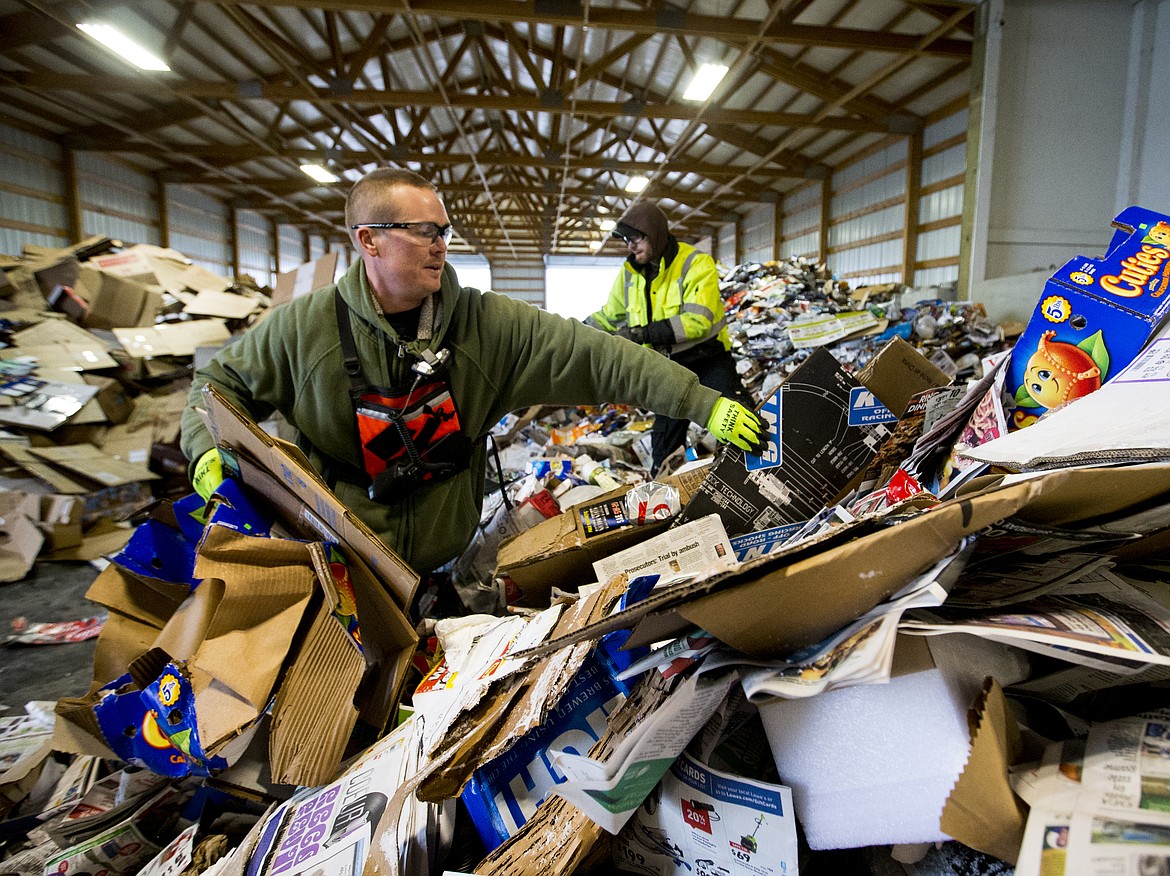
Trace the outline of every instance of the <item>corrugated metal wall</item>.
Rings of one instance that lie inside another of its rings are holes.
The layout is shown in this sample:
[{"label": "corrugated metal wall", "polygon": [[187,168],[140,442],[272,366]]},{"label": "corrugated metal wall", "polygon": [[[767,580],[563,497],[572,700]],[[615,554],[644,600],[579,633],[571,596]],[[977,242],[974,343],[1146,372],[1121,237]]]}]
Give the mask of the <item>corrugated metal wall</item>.
[{"label": "corrugated metal wall", "polygon": [[750,212],[740,225],[743,238],[742,243],[742,261],[747,262],[763,262],[771,260],[775,257],[774,248],[775,209],[773,204],[762,204]]},{"label": "corrugated metal wall", "polygon": [[329,245],[327,239],[318,233],[309,233],[308,238],[309,257],[306,261],[312,261],[320,257],[329,251]]},{"label": "corrugated metal wall", "polygon": [[338,262],[337,269],[339,273],[345,271],[349,266],[357,255],[350,241],[347,239],[331,239],[328,244],[328,252],[337,252],[338,258]]},{"label": "corrugated metal wall", "polygon": [[848,279],[853,286],[898,281],[902,276],[908,148],[906,140],[900,140],[872,153],[833,175],[830,206],[829,249],[828,263],[836,276]]},{"label": "corrugated metal wall", "polygon": [[965,109],[928,126],[924,129],[920,184],[922,193],[919,200],[919,229],[915,258],[918,263],[914,278],[914,285],[921,286],[952,282],[958,278],[966,168],[966,136],[969,112]]},{"label": "corrugated metal wall", "polygon": [[301,229],[288,225],[279,225],[278,229],[279,247],[279,264],[276,269],[278,273],[293,270],[306,261],[305,256],[306,243],[305,236]]},{"label": "corrugated metal wall", "polygon": [[160,244],[156,182],[152,177],[109,159],[99,153],[78,152],[76,162],[84,233],[105,235],[128,244]]},{"label": "corrugated metal wall", "polygon": [[[834,274],[856,286],[889,282],[908,282],[916,287],[952,283],[958,277],[966,152],[967,110],[963,107],[924,126],[916,185],[916,221],[907,240],[907,187],[912,184],[911,143],[907,138],[891,138],[875,146],[849,164],[837,169],[828,181],[828,253],[821,253],[822,181],[811,182],[791,192],[782,202],[778,253],[775,241],[775,209],[770,205],[759,205],[740,221],[741,259],[748,262],[801,256],[825,262]],[[732,265],[735,251],[735,224],[721,224],[716,239],[716,257],[725,265]],[[913,264],[906,265],[906,246],[913,247]]]},{"label": "corrugated metal wall", "polygon": [[820,183],[811,183],[788,196],[784,201],[781,225],[781,235],[780,256],[785,259],[797,257],[820,258],[820,232],[821,188]]},{"label": "corrugated metal wall", "polygon": [[242,210],[237,212],[237,240],[240,273],[249,275],[260,285],[272,286],[275,280],[272,261],[273,243],[271,222],[261,214],[252,211]]},{"label": "corrugated metal wall", "polygon": [[712,255],[718,263],[727,268],[734,266],[739,262],[737,255],[736,224],[732,223],[724,223],[719,228]]},{"label": "corrugated metal wall", "polygon": [[[931,122],[923,129],[917,175],[913,173],[910,140],[890,138],[835,172],[829,181],[828,253],[821,253],[822,182],[813,181],[789,194],[782,203],[778,254],[775,235],[776,210],[771,204],[760,204],[739,222],[739,241],[735,223],[722,223],[708,242],[712,254],[725,268],[741,262],[803,256],[825,261],[834,274],[854,285],[907,280],[914,286],[946,284],[957,279],[961,240],[968,115],[964,107]],[[55,142],[0,124],[0,251],[18,255],[24,243],[64,246],[70,237],[64,164],[66,157]],[[96,153],[78,153],[76,160],[84,234],[106,233],[127,242],[160,243],[156,180]],[[172,185],[166,189],[170,245],[211,271],[230,276],[232,269],[230,210],[225,204],[193,189]],[[272,263],[273,228],[262,215],[243,211],[237,224],[240,270],[270,284],[276,271],[290,270],[331,250],[338,253],[340,271],[352,263],[353,251],[346,239],[280,226],[279,266]],[[546,299],[543,262],[536,261],[494,262],[492,282],[496,290],[544,307]],[[906,233],[907,185],[916,185],[915,225]],[[905,265],[907,246],[913,250],[912,265]]]},{"label": "corrugated metal wall", "polygon": [[496,260],[491,262],[491,271],[493,291],[543,307],[545,303],[545,266],[543,260],[519,261]]},{"label": "corrugated metal wall", "polygon": [[232,255],[229,235],[230,211],[227,205],[194,189],[183,186],[172,185],[167,187],[170,246],[185,255],[197,264],[218,275],[230,277],[232,273]]},{"label": "corrugated metal wall", "polygon": [[0,253],[20,256],[24,243],[45,246],[63,246],[69,243],[68,214],[64,196],[65,188],[61,149],[55,142],[0,124]]}]

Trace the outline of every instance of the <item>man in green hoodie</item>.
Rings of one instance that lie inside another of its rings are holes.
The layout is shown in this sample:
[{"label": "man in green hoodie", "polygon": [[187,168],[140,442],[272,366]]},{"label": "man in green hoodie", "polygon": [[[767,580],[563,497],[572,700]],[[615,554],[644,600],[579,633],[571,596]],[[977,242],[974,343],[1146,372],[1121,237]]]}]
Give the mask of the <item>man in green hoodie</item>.
[{"label": "man in green hoodie", "polygon": [[[585,320],[588,324],[649,347],[691,370],[702,384],[747,407],[752,402],[743,385],[730,352],[731,346],[715,263],[712,257],[679,240],[670,233],[666,214],[655,204],[641,200],[629,208],[616,225],[611,236],[625,242],[629,255],[613,285],[605,306]],[[652,434],[652,473],[657,473],[666,457],[684,444],[689,420],[660,415],[655,418]]]},{"label": "man in green hoodie", "polygon": [[279,306],[196,373],[182,421],[182,445],[196,490],[206,498],[223,479],[219,455],[198,411],[203,385],[211,384],[257,423],[278,410],[298,433],[298,443],[344,503],[417,572],[424,576],[460,554],[470,541],[480,519],[487,463],[485,436],[506,413],[536,404],[564,405],[625,403],[704,423],[722,440],[748,450],[759,445],[763,426],[755,414],[700,383],[693,373],[656,353],[502,295],[461,287],[445,256],[452,226],[436,188],[424,178],[405,170],[377,169],[357,181],[346,200],[346,221],[359,256],[336,284]]}]

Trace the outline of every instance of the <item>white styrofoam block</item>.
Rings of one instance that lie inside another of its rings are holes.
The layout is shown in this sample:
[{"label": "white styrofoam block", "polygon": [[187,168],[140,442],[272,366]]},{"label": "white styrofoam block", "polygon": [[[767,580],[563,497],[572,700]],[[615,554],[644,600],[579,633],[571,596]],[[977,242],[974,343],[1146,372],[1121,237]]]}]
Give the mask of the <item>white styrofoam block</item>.
[{"label": "white styrofoam block", "polygon": [[966,719],[967,700],[957,693],[938,669],[892,678],[889,683],[846,687],[803,699],[774,701],[760,706],[760,712],[782,782],[792,788],[795,810],[813,850],[947,840],[938,825],[945,801],[968,759],[970,742]]}]

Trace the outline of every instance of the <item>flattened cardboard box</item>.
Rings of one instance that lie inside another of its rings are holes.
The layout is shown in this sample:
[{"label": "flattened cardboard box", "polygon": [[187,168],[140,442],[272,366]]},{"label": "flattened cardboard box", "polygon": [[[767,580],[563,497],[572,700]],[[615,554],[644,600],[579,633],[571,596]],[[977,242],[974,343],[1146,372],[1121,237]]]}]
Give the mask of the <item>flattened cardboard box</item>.
[{"label": "flattened cardboard box", "polygon": [[715,512],[721,516],[730,537],[806,521],[839,496],[870,461],[916,392],[949,383],[949,378],[902,339],[896,338],[887,343],[859,374],[855,382],[826,350],[816,350],[761,408],[761,415],[773,425],[770,447],[761,457],[749,456],[734,448],[727,448],[712,473],[674,523],[675,527]]},{"label": "flattened cardboard box", "polygon": [[108,352],[104,344],[94,338],[92,343],[55,343],[51,345],[13,347],[0,351],[0,359],[11,360],[28,356],[36,359],[38,368],[43,369],[48,368],[77,371],[85,371],[117,368],[118,364]]},{"label": "flattened cardboard box", "polygon": [[177,297],[189,289],[197,293],[206,290],[222,292],[231,285],[231,280],[211,272],[194,264],[181,252],[148,244],[139,244],[115,253],[95,257],[89,261],[104,272],[121,277],[131,278],[140,282],[159,286]]},{"label": "flattened cardboard box", "polygon": [[45,536],[44,550],[50,552],[78,546],[82,541],[82,523],[83,503],[77,496],[65,495],[42,495],[40,499],[40,512],[39,527]]},{"label": "flattened cardboard box", "polygon": [[160,324],[148,327],[132,328],[114,328],[113,333],[129,357],[146,359],[165,356],[193,357],[196,347],[219,343],[228,339],[230,334],[223,320],[211,318]]},{"label": "flattened cardboard box", "polygon": [[271,302],[272,307],[309,293],[332,283],[336,270],[338,256],[336,252],[330,252],[317,259],[303,264],[292,270],[283,272],[277,275]]},{"label": "flattened cardboard box", "polygon": [[[524,595],[524,604],[546,605],[553,585],[570,588],[594,582],[593,563],[660,533],[668,527],[669,520],[641,526],[631,525],[587,538],[580,517],[579,509],[606,501],[620,499],[631,487],[624,486],[576,506],[503,542],[500,547],[497,563],[498,571],[512,578]],[[685,504],[695,492],[709,471],[709,465],[659,479],[679,489],[680,503]]]},{"label": "flattened cardboard box", "polygon": [[825,535],[741,565],[736,569],[653,593],[647,599],[559,641],[552,641],[532,651],[534,655],[620,629],[632,630],[627,648],[678,636],[695,625],[710,632],[721,641],[745,653],[773,657],[822,640],[893,594],[955,550],[962,538],[1011,517],[1035,524],[1072,527],[1080,520],[1114,514],[1170,493],[1170,465],[1156,465],[1058,470],[1036,478],[991,486],[977,494],[951,499],[891,527],[869,518],[843,525]]},{"label": "flattened cardboard box", "polygon": [[25,577],[33,565],[44,541],[44,536],[37,525],[40,514],[40,500],[36,495],[3,490],[0,494],[0,583],[17,581]]},{"label": "flattened cardboard box", "polygon": [[237,461],[244,484],[260,495],[291,529],[305,537],[337,542],[346,559],[354,590],[367,664],[367,683],[362,685],[365,698],[359,705],[363,722],[382,729],[396,710],[418,638],[406,615],[419,577],[334,495],[297,447],[268,435],[234,408],[214,387],[206,386],[202,395],[209,428],[222,452]]},{"label": "flattened cardboard box", "polygon": [[156,480],[160,477],[145,466],[131,463],[108,455],[92,444],[76,444],[52,447],[29,448],[30,453],[48,463],[64,470],[68,476],[94,482],[103,487],[115,487],[151,480]]},{"label": "flattened cardboard box", "polygon": [[[92,333],[65,318],[53,317],[43,320],[13,335],[13,340],[18,348],[64,347],[76,346],[92,349],[99,359],[103,353],[108,355],[110,345]],[[116,367],[117,363],[111,360]]]}]

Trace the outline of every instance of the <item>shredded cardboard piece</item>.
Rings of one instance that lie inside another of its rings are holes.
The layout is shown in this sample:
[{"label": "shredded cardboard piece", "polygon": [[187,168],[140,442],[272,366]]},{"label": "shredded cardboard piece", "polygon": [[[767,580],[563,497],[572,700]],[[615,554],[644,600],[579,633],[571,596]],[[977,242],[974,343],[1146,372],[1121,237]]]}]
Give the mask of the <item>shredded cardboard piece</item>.
[{"label": "shredded cardboard piece", "polygon": [[305,638],[296,662],[288,668],[278,691],[273,712],[270,752],[272,781],[318,786],[328,782],[337,771],[358,715],[353,703],[353,693],[358,687],[366,668],[364,659],[349,659],[358,651],[353,639],[333,615],[336,593],[328,585],[328,563],[320,545],[310,545],[311,552],[318,561],[318,578],[326,587],[329,598],[319,604],[311,630]]},{"label": "shredded cardboard piece", "polygon": [[993,676],[985,681],[983,695],[973,708],[975,725],[970,756],[945,805],[940,820],[940,827],[944,832],[968,846],[1014,864],[1020,851],[1026,819],[1024,808],[1012,790],[1008,777],[1008,767],[1019,744],[1019,732],[1014,718],[1009,710],[1000,684]]},{"label": "shredded cardboard piece", "polygon": [[[475,770],[500,754],[514,741],[541,724],[567,690],[594,645],[587,642],[554,653],[536,663],[526,672],[516,672],[510,678],[516,679],[498,692],[492,687],[490,697],[486,691],[478,705],[455,721],[447,734],[457,751],[442,774],[433,776],[419,787],[419,798],[428,801],[444,800],[457,795]],[[579,600],[562,615],[551,635],[556,637],[604,616],[626,587],[626,576],[617,576],[606,586]]]},{"label": "shredded cardboard piece", "polygon": [[[476,866],[474,873],[501,876],[547,874],[551,876],[574,872],[604,833],[603,829],[562,798],[554,795],[549,797],[519,831]],[[618,710],[611,715],[605,732],[589,752],[589,757],[604,761],[619,746],[633,725],[659,707],[668,697],[672,686],[661,680],[657,673],[648,673]]]}]

